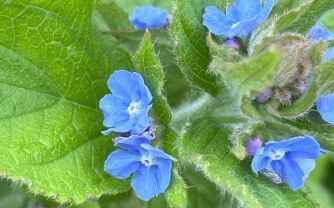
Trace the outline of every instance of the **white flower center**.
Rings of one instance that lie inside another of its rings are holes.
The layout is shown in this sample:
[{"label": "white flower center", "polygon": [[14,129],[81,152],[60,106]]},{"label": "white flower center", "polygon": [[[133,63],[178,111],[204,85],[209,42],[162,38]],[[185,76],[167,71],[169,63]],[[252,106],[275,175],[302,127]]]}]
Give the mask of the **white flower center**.
[{"label": "white flower center", "polygon": [[233,29],[241,23],[239,22],[236,23],[231,26],[231,29]]},{"label": "white flower center", "polygon": [[276,150],[271,149],[272,154],[270,156],[271,159],[274,160],[279,160],[284,157],[285,153],[285,151],[281,150],[282,149]]},{"label": "white flower center", "polygon": [[128,108],[128,112],[130,115],[137,114],[141,111],[141,107],[140,103],[136,102],[132,102],[129,106]]},{"label": "white flower center", "polygon": [[153,159],[150,153],[151,152],[146,153],[148,154],[142,155],[141,160],[142,164],[146,165],[147,166],[152,166],[153,164]]}]

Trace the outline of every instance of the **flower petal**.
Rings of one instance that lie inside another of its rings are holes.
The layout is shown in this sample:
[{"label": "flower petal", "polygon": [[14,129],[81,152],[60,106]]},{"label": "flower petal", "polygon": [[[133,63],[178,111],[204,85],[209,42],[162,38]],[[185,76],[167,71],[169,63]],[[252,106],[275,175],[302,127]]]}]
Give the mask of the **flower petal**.
[{"label": "flower petal", "polygon": [[111,94],[107,94],[100,100],[99,104],[99,108],[103,111],[104,117],[103,125],[107,127],[112,127],[124,124],[125,123],[129,120],[129,114],[127,110],[127,105],[123,103],[123,101],[117,97]]},{"label": "flower petal", "polygon": [[334,125],[334,92],[333,94],[327,95],[322,96],[318,98],[316,105],[317,105],[317,109],[321,116],[323,120],[333,125]]},{"label": "flower petal", "polygon": [[118,97],[125,103],[130,104],[132,100],[131,97],[133,88],[135,85],[132,78],[132,73],[128,71],[124,70],[118,70],[113,73],[110,77],[107,82],[109,88],[113,94],[114,96]]},{"label": "flower petal", "polygon": [[[253,19],[260,11],[262,7],[262,0],[235,0],[235,1],[232,5],[235,11],[234,12],[239,18],[241,20]],[[230,18],[230,16],[227,17]]]},{"label": "flower petal", "polygon": [[271,148],[275,150],[283,149],[286,152],[299,152],[299,154],[303,154],[305,158],[314,159],[318,158],[320,155],[320,146],[316,140],[309,136],[304,136],[302,137],[297,137],[293,138],[283,141],[276,142],[272,141],[269,141],[266,145],[266,147]]},{"label": "flower petal", "polygon": [[156,160],[157,169],[156,174],[156,176],[158,184],[157,194],[159,194],[165,192],[165,191],[168,186],[170,182],[171,176],[171,171],[172,165],[170,160],[162,159],[160,158]]},{"label": "flower petal", "polygon": [[303,181],[304,180],[305,182],[305,180],[309,174],[315,167],[316,164],[314,159],[305,159],[302,154],[301,156],[298,152],[289,152],[287,155],[288,158],[292,160],[293,160],[298,163],[299,167],[301,168],[304,173]]},{"label": "flower petal", "polygon": [[142,148],[141,145],[144,144],[148,144],[150,143],[150,139],[142,136],[133,135],[125,139],[120,141],[116,143],[115,142],[115,146],[125,149],[129,151],[136,151]]},{"label": "flower petal", "polygon": [[167,154],[162,151],[151,146],[150,144],[146,143],[142,143],[141,146],[144,149],[150,151],[150,153],[153,159],[154,158],[162,158],[164,159],[176,161],[177,160],[173,157]]},{"label": "flower petal", "polygon": [[323,62],[326,62],[334,58],[334,47],[329,47],[325,53],[324,55]]},{"label": "flower petal", "polygon": [[131,183],[131,185],[138,198],[142,200],[147,201],[158,194],[159,192],[157,191],[159,186],[158,187],[158,182],[156,176],[157,166],[151,166],[141,165],[138,170],[134,174]]},{"label": "flower petal", "polygon": [[253,158],[251,165],[251,167],[254,173],[258,174],[258,172],[266,168],[271,160],[268,156],[266,149],[264,147],[260,147],[262,148],[257,149],[256,153]]},{"label": "flower petal", "polygon": [[322,41],[326,42],[330,40],[334,39],[334,34],[333,34],[329,31],[324,28],[321,21],[322,20],[318,20],[315,26],[312,27],[309,32],[306,36],[307,37],[311,38],[312,40],[317,41],[324,40]]},{"label": "flower petal", "polygon": [[142,76],[139,74],[135,72],[134,72],[132,77],[134,81],[138,87],[139,88],[135,90],[138,92],[139,92],[138,100],[132,100],[135,102],[139,102],[139,101],[144,104],[147,105],[151,102],[152,98],[152,96],[149,90],[145,84]]},{"label": "flower petal", "polygon": [[226,38],[226,31],[230,30],[231,24],[226,15],[213,6],[208,6],[205,8],[205,12],[203,15],[203,24],[208,28],[210,32],[216,35],[221,36]]},{"label": "flower petal", "polygon": [[129,18],[129,19],[133,24],[135,28],[135,29],[139,30],[148,29],[159,29],[165,27],[168,21],[168,13],[166,10],[162,10],[159,8],[155,7],[151,5],[146,5],[148,6],[144,6],[136,7],[133,11]]},{"label": "flower petal", "polygon": [[266,20],[268,18],[271,11],[274,6],[275,2],[275,0],[267,0],[264,6],[260,12],[260,13],[255,16],[254,20],[256,25],[260,24]]},{"label": "flower petal", "polygon": [[140,160],[141,156],[139,152],[129,152],[121,150],[116,150],[110,154],[106,161],[105,160],[104,171],[105,171],[112,175],[116,178],[120,179],[124,179],[130,176],[130,174],[136,171],[141,163]]},{"label": "flower petal", "polygon": [[293,160],[284,157],[279,161],[282,163],[283,173],[283,178],[286,183],[288,183],[292,190],[298,190],[304,183],[304,179],[303,181],[304,176],[304,172],[302,170],[299,166],[298,163]]}]

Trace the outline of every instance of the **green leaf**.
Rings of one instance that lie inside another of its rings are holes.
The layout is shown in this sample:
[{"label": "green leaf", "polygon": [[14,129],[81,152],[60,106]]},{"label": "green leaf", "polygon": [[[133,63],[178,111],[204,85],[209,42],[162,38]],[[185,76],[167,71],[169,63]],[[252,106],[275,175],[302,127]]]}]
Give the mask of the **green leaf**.
[{"label": "green leaf", "polygon": [[333,137],[334,133],[334,126],[330,125],[322,120],[319,114],[316,110],[312,109],[309,113],[300,118],[294,119],[295,120],[282,119],[268,115],[265,116],[265,125],[262,131],[264,137],[269,139],[275,138],[275,140],[283,140],[285,139],[303,135],[309,135],[316,139],[320,143],[321,147],[326,149],[330,151],[334,151],[334,141]]},{"label": "green leaf", "polygon": [[186,185],[176,169],[174,168],[172,171],[172,176],[170,184],[168,188],[165,193],[166,200],[170,208],[183,208],[187,207],[187,200]]},{"label": "green leaf", "polygon": [[172,0],[116,0],[114,1],[118,4],[128,12],[132,12],[135,7],[140,6],[145,6],[149,4],[151,4],[162,9],[172,10]]},{"label": "green leaf", "polygon": [[0,151],[0,173],[14,180],[22,179],[31,185],[30,189],[35,193],[42,193],[49,197],[57,197],[57,201],[63,202],[71,200],[75,203],[83,202],[87,197],[97,197],[104,193],[110,193],[114,194],[128,190],[129,186],[128,180],[118,180],[103,171],[103,164],[109,153],[113,150],[111,141],[101,136],[102,124],[102,114],[98,107],[98,102],[108,91],[106,81],[112,72],[121,66],[132,68],[132,64],[128,54],[122,51],[107,49],[100,37],[93,33],[91,21],[95,1],[80,0],[69,2],[62,0],[56,1],[13,1],[0,4],[0,39],[0,106],[2,110],[0,114],[0,140],[2,141]]},{"label": "green leaf", "polygon": [[306,1],[302,0],[276,0],[275,2],[275,6],[273,7],[272,14],[282,15],[284,13],[297,7]]},{"label": "green leaf", "polygon": [[153,98],[153,107],[155,111],[157,116],[163,124],[168,124],[171,119],[171,114],[170,109],[164,96],[163,95],[164,76],[161,64],[158,57],[154,52],[154,45],[150,41],[150,34],[151,33],[147,32],[144,37],[140,47],[137,52],[133,57],[133,61],[135,65],[136,71],[142,75],[146,84],[150,90],[152,94]]},{"label": "green leaf", "polygon": [[333,153],[327,153],[329,154],[322,155],[317,159],[316,164],[316,169],[310,173],[309,177],[306,181],[305,186],[303,187],[305,190],[310,192],[310,196],[316,201],[323,207],[325,208],[329,208],[334,207],[334,201],[332,196],[332,192],[326,187],[326,183],[328,183],[330,179],[326,178],[326,174],[328,173],[332,173],[333,169],[330,169],[331,165],[331,160],[333,157]]},{"label": "green leaf", "polygon": [[332,21],[334,18],[334,9],[331,10],[325,14],[323,16],[321,19],[323,26],[331,32],[334,33],[334,22]]},{"label": "green leaf", "polygon": [[334,8],[334,1],[330,0],[309,0],[299,7],[287,13],[282,15],[277,22],[277,28],[276,28],[278,32],[291,31],[299,33],[304,35],[308,32],[311,27],[315,25],[316,21],[320,19],[321,16],[329,10]]},{"label": "green leaf", "polygon": [[186,162],[191,163],[203,170],[205,176],[220,187],[223,191],[227,192],[234,198],[238,200],[240,206],[247,208],[258,207],[315,207],[319,205],[310,200],[306,194],[300,191],[293,191],[285,184],[274,184],[261,175],[257,177],[252,171],[251,173],[250,160],[240,161],[235,158],[231,153],[227,145],[229,142],[228,135],[230,130],[223,125],[220,121],[213,118],[204,116],[191,121],[191,122],[183,136],[183,138],[179,145],[181,158]]},{"label": "green leaf", "polygon": [[132,30],[134,29],[128,18],[128,14],[120,7],[116,4],[114,0],[100,0],[96,1],[93,17],[94,24],[100,32],[113,30],[115,31]]},{"label": "green leaf", "polygon": [[[285,13],[278,17],[273,16],[268,20],[254,29],[250,38],[249,45],[249,54],[255,54],[259,52],[265,48],[268,43],[272,42],[278,35],[284,32],[290,32],[299,33],[304,35],[308,32],[310,28],[314,26],[317,20],[327,11],[334,8],[334,2],[330,0],[308,0],[307,2],[301,1],[303,4],[298,1],[292,1],[297,3],[298,7],[291,10],[287,9]],[[289,0],[281,0],[281,2],[287,2],[283,4],[295,5]],[[275,10],[271,14],[275,14]]]},{"label": "green leaf", "polygon": [[233,198],[227,193],[222,193],[217,185],[208,180],[203,174],[200,170],[196,170],[196,168],[192,166],[186,166],[182,171],[182,175],[183,175],[188,186],[189,203],[188,208],[235,208],[239,207],[238,205],[238,201]]},{"label": "green leaf", "polygon": [[174,39],[175,45],[174,51],[176,55],[179,66],[191,83],[214,95],[215,95],[219,92],[221,88],[217,81],[217,77],[207,71],[210,61],[210,56],[208,47],[206,45],[206,37],[207,29],[203,26],[202,17],[205,6],[214,5],[224,8],[227,2],[223,1],[203,1],[181,0],[175,0],[175,9],[176,7],[171,26],[171,32]]}]

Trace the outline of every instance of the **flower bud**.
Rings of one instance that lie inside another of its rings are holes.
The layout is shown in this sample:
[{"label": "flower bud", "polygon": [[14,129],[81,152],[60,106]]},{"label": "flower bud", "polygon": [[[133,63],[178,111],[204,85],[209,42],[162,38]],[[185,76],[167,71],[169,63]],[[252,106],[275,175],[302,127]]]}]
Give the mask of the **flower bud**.
[{"label": "flower bud", "polygon": [[246,141],[245,146],[246,152],[246,156],[251,157],[249,156],[254,156],[258,148],[262,147],[262,140],[258,137],[254,137],[256,138],[251,138]]}]

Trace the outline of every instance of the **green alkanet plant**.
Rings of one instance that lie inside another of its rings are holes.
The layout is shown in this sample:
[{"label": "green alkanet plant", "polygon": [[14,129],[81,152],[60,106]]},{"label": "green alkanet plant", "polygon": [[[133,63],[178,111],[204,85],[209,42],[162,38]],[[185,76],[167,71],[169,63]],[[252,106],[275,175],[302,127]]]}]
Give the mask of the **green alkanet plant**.
[{"label": "green alkanet plant", "polygon": [[[45,1],[33,1],[14,0],[0,2],[0,142],[0,174],[12,181],[24,181],[32,193],[42,194],[61,203],[70,202],[76,204],[105,195],[118,195],[107,200],[139,198],[150,201],[138,203],[147,207],[198,207],[201,203],[216,207],[225,202],[232,206],[251,207],[321,207],[327,191],[319,191],[319,182],[311,176],[314,172],[326,170],[318,164],[322,157],[330,157],[334,147],[334,126],[330,123],[333,116],[331,96],[334,92],[334,60],[331,55],[333,26],[326,27],[331,22],[322,20],[323,29],[313,28],[326,12],[334,8],[333,0],[310,0],[302,1],[284,0],[268,1],[228,0],[194,0],[146,1],[162,10],[168,9],[170,23],[169,27],[147,27],[161,22],[144,12],[133,12],[136,6],[146,6],[136,0],[124,1],[63,0]],[[146,26],[140,17],[132,14],[147,14],[149,21]],[[124,147],[131,137],[135,143]],[[329,153],[321,156],[322,148]],[[119,79],[110,79],[118,73]],[[132,71],[117,71],[125,68]],[[110,129],[105,135],[100,132]]]}]

